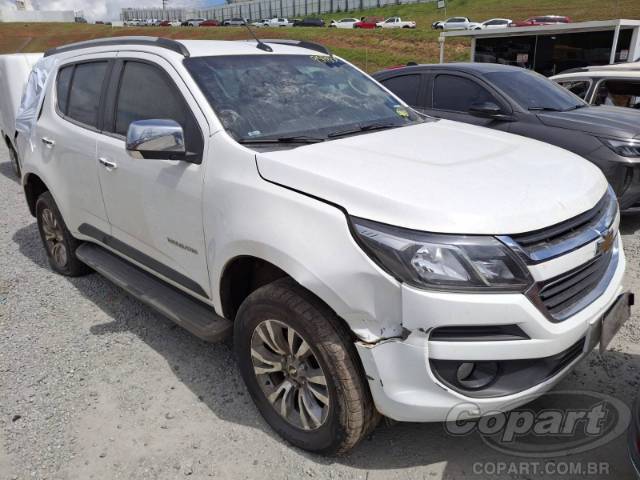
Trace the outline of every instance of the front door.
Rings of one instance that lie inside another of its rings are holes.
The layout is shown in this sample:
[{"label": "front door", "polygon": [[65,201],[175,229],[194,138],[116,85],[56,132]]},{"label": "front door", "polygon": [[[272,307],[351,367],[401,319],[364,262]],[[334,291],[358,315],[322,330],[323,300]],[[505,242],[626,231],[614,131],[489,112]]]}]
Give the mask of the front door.
[{"label": "front door", "polygon": [[[183,289],[204,298],[210,298],[210,291],[202,217],[202,195],[206,141],[208,130],[205,118],[177,73],[168,63],[154,56],[141,53],[121,54],[114,66],[105,117],[105,133],[98,138],[97,152],[100,182],[113,237],[110,246]],[[125,141],[130,122],[149,119],[173,119],[183,127],[188,161],[132,158],[126,150]]]},{"label": "front door", "polygon": [[446,73],[440,73],[435,75],[432,81],[431,97],[425,105],[424,112],[433,116],[507,131],[509,127],[509,122],[475,116],[469,113],[471,106],[488,102],[493,103],[505,109],[505,113],[511,113],[506,111],[506,104],[498,99],[486,88],[475,79],[460,75]]}]

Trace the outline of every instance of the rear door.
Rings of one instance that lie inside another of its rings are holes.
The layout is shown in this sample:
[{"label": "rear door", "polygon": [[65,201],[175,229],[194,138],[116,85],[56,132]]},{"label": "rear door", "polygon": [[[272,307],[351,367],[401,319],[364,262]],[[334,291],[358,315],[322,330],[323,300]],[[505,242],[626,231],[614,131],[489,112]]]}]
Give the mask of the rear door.
[{"label": "rear door", "polygon": [[[98,139],[97,156],[104,164],[99,170],[100,183],[113,236],[112,247],[181,288],[207,299],[210,295],[202,215],[202,190],[205,165],[202,160],[206,151],[209,129],[205,118],[183,81],[170,64],[154,55],[138,53],[121,53],[115,63],[105,111],[105,133]],[[132,158],[126,150],[125,141],[129,125],[134,121],[149,119],[173,119],[183,127],[186,147],[189,152],[189,161]]]},{"label": "rear door", "polygon": [[423,112],[436,117],[504,130],[508,130],[509,122],[475,116],[469,113],[470,108],[475,104],[488,103],[493,103],[501,107],[505,114],[510,114],[512,110],[507,102],[491,91],[482,83],[470,75],[454,72],[435,72],[430,83],[430,96],[424,104]]},{"label": "rear door", "polygon": [[63,62],[59,68],[37,124],[35,133],[37,146],[42,158],[42,168],[46,177],[51,184],[52,193],[62,213],[68,228],[74,233],[79,231],[80,224],[90,223],[109,232],[109,226],[99,184],[96,154],[96,145],[100,124],[100,100],[104,93],[108,73],[112,65],[112,54],[75,57],[73,61]]}]

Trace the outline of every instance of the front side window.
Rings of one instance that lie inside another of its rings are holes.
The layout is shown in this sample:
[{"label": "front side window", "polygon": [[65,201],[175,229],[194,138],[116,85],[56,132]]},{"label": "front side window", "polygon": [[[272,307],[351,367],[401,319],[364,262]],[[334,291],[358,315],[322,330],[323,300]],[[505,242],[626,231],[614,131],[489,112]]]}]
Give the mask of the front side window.
[{"label": "front side window", "polygon": [[382,123],[390,128],[421,122],[417,114],[400,104],[398,100],[381,88],[377,83],[342,60],[326,55],[259,55],[244,55],[201,57],[186,59],[185,65],[205,95],[227,131],[237,140],[273,138],[305,135],[314,137],[331,138],[337,131]]},{"label": "front side window", "polygon": [[68,96],[66,115],[70,118],[85,125],[96,128],[97,126],[100,97],[102,86],[106,73],[108,62],[95,62],[83,63],[75,65]]},{"label": "front side window", "polygon": [[185,142],[187,150],[192,153],[201,153],[203,148],[203,138],[196,121],[178,89],[164,72],[158,68],[150,64],[133,61],[126,61],[120,81],[115,120],[115,133],[126,136],[130,124],[135,121],[154,119],[171,119],[180,124],[184,130]]},{"label": "front side window", "polygon": [[435,78],[433,93],[433,109],[467,113],[472,105],[487,102],[497,103],[495,99],[485,88],[474,81],[466,78],[452,75],[439,75]]},{"label": "front side window", "polygon": [[586,80],[576,80],[572,81],[563,81],[557,82],[562,86],[571,92],[584,100],[589,90],[590,85],[590,81]]},{"label": "front side window", "polygon": [[640,109],[640,81],[636,80],[605,80],[599,84],[594,102],[597,105],[606,105]]}]

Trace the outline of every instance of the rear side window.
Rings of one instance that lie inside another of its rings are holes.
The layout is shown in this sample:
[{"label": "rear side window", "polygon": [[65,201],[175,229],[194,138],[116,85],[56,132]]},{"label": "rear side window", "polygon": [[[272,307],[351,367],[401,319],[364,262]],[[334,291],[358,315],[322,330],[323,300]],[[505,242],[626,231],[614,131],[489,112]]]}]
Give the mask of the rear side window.
[{"label": "rear side window", "polygon": [[197,123],[190,109],[177,88],[166,74],[158,68],[145,63],[129,61],[125,63],[120,83],[116,110],[115,127],[115,133],[126,136],[130,124],[135,121],[154,119],[170,119],[179,123],[183,128],[187,150],[192,153],[201,153],[203,149],[203,139]]},{"label": "rear side window", "polygon": [[409,105],[414,106],[418,105],[418,99],[420,79],[420,74],[411,74],[409,75],[404,75],[391,78],[382,82],[384,86],[390,90]]},{"label": "rear side window", "polygon": [[565,81],[557,82],[562,86],[581,98],[585,99],[590,87],[590,81],[584,80],[577,80],[575,81]]},{"label": "rear side window", "polygon": [[483,87],[477,83],[469,79],[452,75],[438,75],[435,80],[433,94],[433,108],[436,109],[467,113],[472,105],[477,103],[490,102],[496,103],[494,97]]},{"label": "rear side window", "polygon": [[85,125],[93,127],[97,127],[97,122],[101,91],[107,68],[107,62],[90,62],[76,65],[74,70],[71,87],[69,91],[67,110],[66,115],[70,118]]},{"label": "rear side window", "polygon": [[58,74],[56,87],[57,101],[58,108],[60,112],[66,115],[67,114],[68,100],[69,91],[73,72],[73,66],[68,66],[60,69]]}]

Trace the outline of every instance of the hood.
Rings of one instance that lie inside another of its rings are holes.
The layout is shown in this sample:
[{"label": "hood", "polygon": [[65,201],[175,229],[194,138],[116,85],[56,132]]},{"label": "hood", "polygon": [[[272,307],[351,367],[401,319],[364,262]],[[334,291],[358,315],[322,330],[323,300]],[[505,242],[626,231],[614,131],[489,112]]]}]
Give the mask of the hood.
[{"label": "hood", "polygon": [[602,106],[590,106],[566,112],[542,112],[537,115],[541,122],[548,126],[587,132],[599,136],[627,139],[640,135],[640,111],[629,108]]},{"label": "hood", "polygon": [[260,174],[267,180],[340,205],[351,215],[392,225],[429,232],[479,234],[512,234],[533,231],[568,219],[593,207],[606,191],[607,182],[598,168],[576,155],[553,146],[519,136],[456,122],[442,120],[407,127],[360,135],[286,150],[258,153],[257,162]]}]

